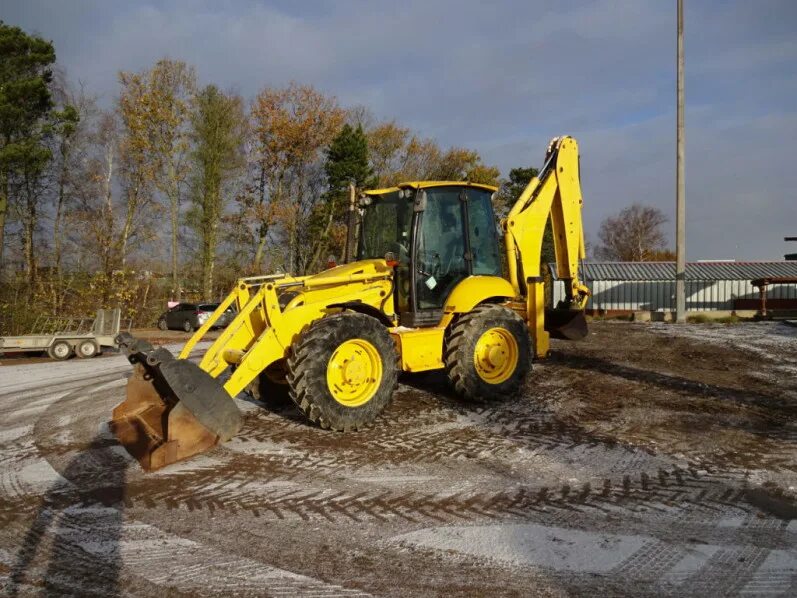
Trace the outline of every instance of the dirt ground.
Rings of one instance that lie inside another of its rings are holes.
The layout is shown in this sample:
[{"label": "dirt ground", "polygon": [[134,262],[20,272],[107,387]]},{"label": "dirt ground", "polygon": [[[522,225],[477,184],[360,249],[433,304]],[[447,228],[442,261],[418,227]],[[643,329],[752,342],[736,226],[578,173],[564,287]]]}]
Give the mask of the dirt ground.
[{"label": "dirt ground", "polygon": [[[587,339],[578,343],[554,342],[550,359],[538,362],[519,398],[468,405],[452,397],[441,374],[404,376],[392,406],[370,430],[343,436],[307,425],[292,406],[269,408],[243,395],[236,400],[247,416],[239,437],[207,454],[146,475],[109,434],[107,424],[112,407],[122,399],[129,366],[121,355],[86,361],[8,364],[0,369],[0,584],[9,595],[56,594],[102,595],[377,596],[646,596],[795,595],[797,572],[797,329],[778,323],[675,325],[595,322]],[[180,333],[169,333],[159,340],[178,343]]]}]

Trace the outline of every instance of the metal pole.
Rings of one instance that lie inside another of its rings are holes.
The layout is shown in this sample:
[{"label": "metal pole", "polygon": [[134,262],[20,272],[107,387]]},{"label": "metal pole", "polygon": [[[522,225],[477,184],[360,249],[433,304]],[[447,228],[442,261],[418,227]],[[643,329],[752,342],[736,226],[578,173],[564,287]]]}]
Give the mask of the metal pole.
[{"label": "metal pole", "polygon": [[685,206],[684,147],[685,143],[684,118],[684,49],[683,45],[684,25],[683,0],[677,0],[677,124],[676,175],[676,322],[681,323],[685,322],[686,303],[685,298],[685,271],[686,263],[685,240]]},{"label": "metal pole", "polygon": [[347,234],[345,252],[343,259],[344,264],[352,261],[356,248],[356,190],[355,181],[349,182],[349,204],[348,211]]}]

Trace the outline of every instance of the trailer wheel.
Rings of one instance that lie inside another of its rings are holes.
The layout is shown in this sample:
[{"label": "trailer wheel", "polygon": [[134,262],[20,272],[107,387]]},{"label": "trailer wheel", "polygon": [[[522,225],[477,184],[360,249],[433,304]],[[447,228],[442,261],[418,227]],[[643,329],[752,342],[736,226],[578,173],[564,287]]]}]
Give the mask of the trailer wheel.
[{"label": "trailer wheel", "polygon": [[91,358],[96,356],[99,352],[99,347],[95,340],[87,339],[80,342],[75,348],[75,352],[78,358]]},{"label": "trailer wheel", "polygon": [[48,356],[55,360],[67,360],[71,355],[73,350],[71,345],[67,341],[59,340],[53,343],[47,350]]}]

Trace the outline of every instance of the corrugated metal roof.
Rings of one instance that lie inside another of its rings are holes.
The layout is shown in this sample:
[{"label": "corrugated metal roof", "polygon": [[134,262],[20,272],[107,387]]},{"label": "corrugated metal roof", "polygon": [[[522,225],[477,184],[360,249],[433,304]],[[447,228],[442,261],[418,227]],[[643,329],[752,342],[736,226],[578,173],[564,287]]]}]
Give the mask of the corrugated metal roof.
[{"label": "corrugated metal roof", "polygon": [[[778,261],[762,262],[691,262],[686,264],[686,278],[692,280],[748,280],[767,277],[797,277],[797,261]],[[585,280],[618,280],[622,281],[633,280],[639,281],[648,280],[672,280],[675,276],[675,262],[584,262],[581,277]],[[556,264],[550,264],[555,277],[557,277]]]}]

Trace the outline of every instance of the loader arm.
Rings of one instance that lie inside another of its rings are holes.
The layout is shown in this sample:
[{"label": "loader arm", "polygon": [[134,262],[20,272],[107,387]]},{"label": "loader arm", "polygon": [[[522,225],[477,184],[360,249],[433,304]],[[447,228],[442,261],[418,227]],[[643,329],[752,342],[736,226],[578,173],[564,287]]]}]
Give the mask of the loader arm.
[{"label": "loader arm", "polygon": [[[526,297],[527,320],[534,336],[536,356],[543,356],[547,353],[549,335],[546,328],[561,330],[566,338],[575,338],[587,332],[583,320],[583,311],[590,293],[579,277],[579,261],[585,257],[578,147],[576,140],[564,135],[552,140],[546,153],[546,161],[538,175],[531,180],[511,209],[504,223],[505,242],[510,280],[518,296]],[[545,311],[544,283],[540,268],[542,242],[549,215],[552,224],[558,276],[565,281],[566,300],[555,310]],[[563,320],[555,326],[546,325],[546,318],[550,320],[556,318]],[[565,326],[568,320],[575,322],[580,315],[579,326]]]},{"label": "loader arm", "polygon": [[[186,344],[177,359],[166,348],[156,348],[125,333],[118,337],[119,344],[134,367],[134,372],[128,383],[126,400],[115,407],[110,427],[122,444],[147,470],[154,470],[204,451],[233,437],[241,428],[241,414],[232,399],[259,377],[262,372],[287,355],[287,351],[307,326],[329,314],[341,311],[340,305],[376,309],[385,304],[392,291],[391,271],[384,260],[367,260],[325,271],[315,276],[293,277],[282,274],[242,278],[203,325]],[[192,351],[226,310],[234,304],[238,309],[237,315],[205,352],[198,366],[188,359]],[[281,303],[281,292],[290,296]]]}]

